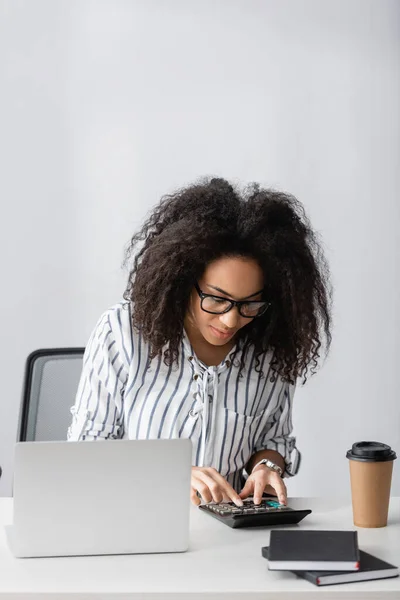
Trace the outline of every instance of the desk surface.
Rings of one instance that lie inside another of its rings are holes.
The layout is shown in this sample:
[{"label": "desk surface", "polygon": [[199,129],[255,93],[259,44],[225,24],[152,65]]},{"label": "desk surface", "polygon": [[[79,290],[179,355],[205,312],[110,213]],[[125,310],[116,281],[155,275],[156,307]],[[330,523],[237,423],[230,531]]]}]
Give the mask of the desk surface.
[{"label": "desk surface", "polygon": [[[290,573],[268,571],[266,560],[261,557],[261,547],[269,544],[269,529],[261,528],[233,530],[193,506],[191,516],[190,549],[185,553],[167,554],[25,559],[15,559],[7,547],[3,525],[12,522],[12,499],[2,498],[0,502],[0,599],[26,600],[34,598],[50,600],[62,598],[114,600],[133,599],[158,600],[162,598],[177,600],[201,599],[214,600],[266,600],[270,599],[285,600],[313,598],[317,592],[321,598],[357,598],[361,600],[400,600],[400,578],[338,585],[320,588]],[[400,498],[391,498],[388,527],[378,529],[363,529],[353,527],[351,509],[346,500],[315,498],[291,498],[289,504],[294,507],[310,508],[314,511],[297,527],[307,529],[357,529],[360,548],[400,567]]]}]

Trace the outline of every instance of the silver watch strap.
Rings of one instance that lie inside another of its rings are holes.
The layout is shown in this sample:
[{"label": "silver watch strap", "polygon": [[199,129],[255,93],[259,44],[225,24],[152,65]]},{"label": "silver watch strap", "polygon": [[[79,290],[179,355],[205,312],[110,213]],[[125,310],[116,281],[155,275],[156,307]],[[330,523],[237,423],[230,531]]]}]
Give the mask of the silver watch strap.
[{"label": "silver watch strap", "polygon": [[268,459],[263,459],[256,463],[253,468],[252,471],[258,466],[262,464],[263,464],[268,468],[274,471],[276,471],[282,478],[283,472],[281,468],[281,467]]}]

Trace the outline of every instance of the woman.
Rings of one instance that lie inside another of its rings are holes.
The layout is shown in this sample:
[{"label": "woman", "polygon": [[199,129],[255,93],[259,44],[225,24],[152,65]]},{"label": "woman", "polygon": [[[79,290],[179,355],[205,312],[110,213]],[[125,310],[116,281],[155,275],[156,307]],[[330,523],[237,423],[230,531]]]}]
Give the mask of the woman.
[{"label": "woman", "polygon": [[300,458],[292,434],[292,404],[297,377],[306,376],[310,364],[314,374],[321,345],[320,332],[321,324],[330,350],[331,332],[329,269],[301,204],[292,196],[253,185],[242,194],[223,179],[211,179],[194,184],[163,198],[138,233],[133,236],[126,253],[126,264],[135,253],[123,301],[105,312],[92,333],[85,352],[83,369],[68,435],[68,440],[132,439],[189,437],[193,443],[191,498],[193,503],[229,500],[240,506],[250,494],[257,505],[264,491],[274,492],[283,505],[288,501],[283,477],[296,475]]}]

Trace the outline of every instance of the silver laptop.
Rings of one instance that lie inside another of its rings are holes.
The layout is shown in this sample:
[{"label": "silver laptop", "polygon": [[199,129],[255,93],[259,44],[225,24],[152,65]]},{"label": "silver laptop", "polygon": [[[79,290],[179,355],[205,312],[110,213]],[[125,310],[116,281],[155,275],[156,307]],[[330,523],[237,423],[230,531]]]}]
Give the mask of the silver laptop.
[{"label": "silver laptop", "polygon": [[75,442],[24,442],[16,444],[14,475],[14,510],[13,525],[6,527],[9,547],[16,557],[32,557],[171,552],[182,552],[188,549],[189,531],[190,487],[192,443],[187,439],[158,440],[118,440]]}]

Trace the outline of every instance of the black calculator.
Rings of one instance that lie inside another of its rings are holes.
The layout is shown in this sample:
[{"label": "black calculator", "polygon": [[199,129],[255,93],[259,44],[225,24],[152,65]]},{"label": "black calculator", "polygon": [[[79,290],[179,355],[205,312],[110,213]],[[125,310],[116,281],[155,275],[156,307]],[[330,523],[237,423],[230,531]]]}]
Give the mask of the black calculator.
[{"label": "black calculator", "polygon": [[296,524],[313,511],[309,509],[294,509],[288,506],[279,504],[276,500],[268,498],[263,498],[260,504],[254,504],[253,499],[249,498],[243,501],[244,503],[242,507],[238,507],[232,502],[209,503],[200,505],[199,508],[211,515],[232,528],[247,527],[258,527],[291,524]]}]

